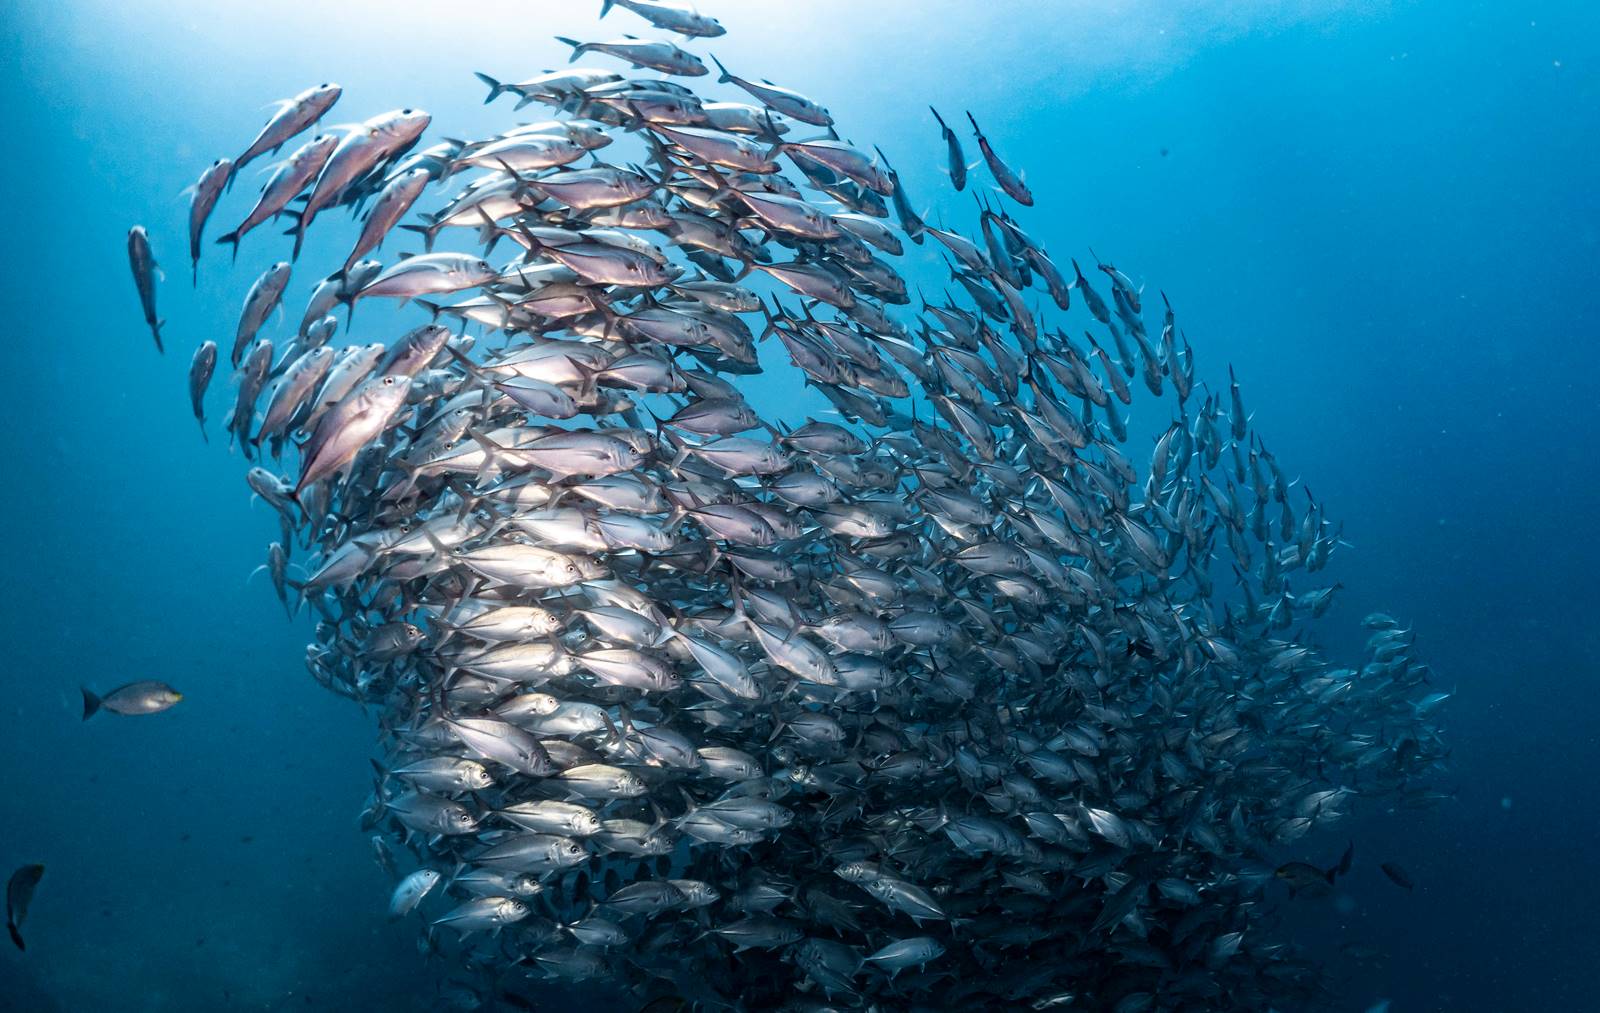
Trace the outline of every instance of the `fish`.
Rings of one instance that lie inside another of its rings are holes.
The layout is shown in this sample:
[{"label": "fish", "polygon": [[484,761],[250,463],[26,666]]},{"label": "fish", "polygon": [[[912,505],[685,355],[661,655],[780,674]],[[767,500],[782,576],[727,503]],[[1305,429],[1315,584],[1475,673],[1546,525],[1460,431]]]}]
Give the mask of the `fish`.
[{"label": "fish", "polygon": [[350,185],[388,160],[402,154],[416,143],[431,121],[429,113],[411,108],[402,108],[374,116],[352,127],[339,139],[317,174],[311,192],[304,205],[295,215],[296,223],[287,233],[295,237],[291,260],[298,259],[306,231],[320,211],[338,201]]},{"label": "fish", "polygon": [[[251,461],[246,487],[272,507],[266,570],[284,610],[316,616],[303,661],[311,680],[372,716],[372,788],[359,818],[394,886],[390,911],[412,913],[425,960],[449,951],[463,1002],[523,993],[523,980],[590,981],[643,1006],[662,996],[703,1008],[775,1008],[798,996],[844,1008],[1300,1008],[1328,980],[1266,896],[1274,879],[1298,897],[1330,893],[1355,862],[1354,841],[1330,867],[1288,859],[1321,847],[1353,811],[1379,818],[1442,796],[1451,695],[1435,692],[1416,634],[1385,612],[1345,651],[1330,600],[1347,545],[1323,501],[1291,492],[1235,377],[1217,377],[1181,328],[1174,292],[1147,306],[1138,277],[1025,221],[1034,196],[978,132],[984,162],[1012,203],[966,208],[962,144],[939,116],[951,187],[913,199],[880,146],[844,140],[827,107],[802,92],[708,62],[750,102],[713,102],[704,63],[672,42],[556,42],[621,69],[576,65],[523,78],[476,72],[489,95],[545,107],[411,151],[432,118],[403,108],[303,146],[275,171],[247,223],[290,214],[298,253],[321,260],[321,211],[346,206],[366,217],[324,265],[292,335],[268,327],[288,260],[249,287],[236,339],[231,433]],[[711,39],[722,27],[678,0],[613,1],[668,33]],[[363,345],[336,345],[339,304],[363,306]],[[392,867],[402,848],[417,864],[403,880]],[[922,265],[907,242],[942,255]]]},{"label": "fish", "polygon": [[235,229],[217,238],[216,244],[230,244],[235,261],[242,237],[257,226],[285,212],[289,203],[317,178],[340,143],[339,137],[331,134],[319,134],[310,139],[276,167],[253,208]]},{"label": "fish", "polygon": [[233,162],[234,169],[230,179],[249,162],[263,154],[275,152],[285,143],[319,121],[342,95],[342,87],[330,82],[326,82],[303,91],[291,98],[276,102],[277,110],[247,147]]},{"label": "fish", "polygon": [[583,42],[558,36],[555,40],[572,48],[569,60],[575,60],[590,52],[602,53],[622,60],[639,69],[648,69],[671,75],[690,76],[703,76],[709,71],[697,57],[669,42],[642,40],[629,36],[605,42]]},{"label": "fish", "polygon": [[215,341],[206,340],[197,348],[191,363],[188,382],[192,412],[199,425],[203,438],[209,442],[205,427],[206,420],[204,398],[212,378],[218,359],[218,347]]},{"label": "fish", "polygon": [[411,873],[397,884],[392,894],[389,906],[390,919],[402,918],[416,908],[437,885],[442,880],[442,874],[438,871],[427,867]]},{"label": "fish", "polygon": [[1396,885],[1409,891],[1414,890],[1415,883],[1406,869],[1394,862],[1384,862],[1380,867],[1387,878]]},{"label": "fish", "polygon": [[390,374],[371,378],[324,415],[303,449],[303,464],[300,476],[289,495],[290,500],[298,503],[306,487],[343,469],[362,448],[384,432],[404,404],[411,386],[411,377]]},{"label": "fish", "polygon": [[719,72],[718,83],[733,83],[759,101],[770,110],[802,122],[826,128],[833,126],[833,118],[826,108],[798,92],[763,81],[753,81],[733,75],[713,56],[712,60]]},{"label": "fish", "polygon": [[1020,175],[1012,171],[995,153],[972,114],[967,114],[979,143],[980,151],[993,176],[1003,192],[1022,205],[1031,207],[1034,202],[1033,196]]},{"label": "fish", "polygon": [[385,236],[400,221],[415,202],[432,178],[428,170],[418,167],[398,176],[385,185],[369,211],[356,243],[340,270],[347,275],[357,261],[367,254],[380,249]]},{"label": "fish", "polygon": [[31,905],[32,898],[45,870],[43,864],[28,864],[20,867],[13,872],[8,881],[6,905],[8,933],[19,951],[26,951],[25,943],[20,931],[23,922]]},{"label": "fish", "polygon": [[352,296],[351,301],[359,298],[385,296],[409,300],[420,296],[453,292],[480,286],[497,277],[497,273],[486,260],[469,254],[451,253],[430,253],[407,258],[381,272]]},{"label": "fish", "polygon": [[236,368],[240,365],[245,353],[270,315],[280,306],[290,278],[291,268],[289,262],[279,261],[269,267],[260,275],[247,293],[237,326],[229,361]]},{"label": "fish", "polygon": [[203,171],[198,181],[189,190],[191,197],[189,220],[189,235],[192,266],[192,283],[197,285],[198,265],[201,254],[204,227],[223,191],[231,181],[234,167],[230,159],[222,158],[215,161]]},{"label": "fish", "polygon": [[716,19],[697,13],[690,4],[675,0],[603,0],[599,16],[602,20],[614,6],[620,6],[643,17],[656,27],[666,29],[689,37],[712,38],[724,35],[727,31]]},{"label": "fish", "polygon": [[1274,877],[1288,886],[1291,897],[1298,893],[1304,893],[1314,896],[1326,896],[1339,873],[1339,865],[1325,870],[1303,862],[1288,862],[1278,867],[1274,872]]},{"label": "fish", "polygon": [[448,925],[463,935],[473,931],[487,929],[496,930],[525,918],[532,912],[528,906],[517,898],[497,897],[484,897],[467,901],[433,922],[433,926]]},{"label": "fish", "polygon": [[959,138],[953,130],[948,126],[934,107],[930,106],[930,111],[939,125],[947,150],[947,162],[946,171],[950,178],[951,184],[957,192],[965,188],[968,168]]},{"label": "fish", "polygon": [[103,695],[99,695],[86,688],[81,688],[83,700],[83,720],[87,720],[103,708],[113,713],[128,716],[152,714],[167,710],[183,699],[183,695],[163,682],[147,680],[129,683]]},{"label": "fish", "polygon": [[376,834],[371,839],[375,859],[381,870],[392,878],[398,877],[398,871],[396,867],[392,848],[385,837]]},{"label": "fish", "polygon": [[128,233],[128,256],[146,324],[150,330],[159,353],[164,353],[161,330],[166,321],[157,318],[155,285],[162,274],[152,252],[147,232],[143,226],[134,226]]}]

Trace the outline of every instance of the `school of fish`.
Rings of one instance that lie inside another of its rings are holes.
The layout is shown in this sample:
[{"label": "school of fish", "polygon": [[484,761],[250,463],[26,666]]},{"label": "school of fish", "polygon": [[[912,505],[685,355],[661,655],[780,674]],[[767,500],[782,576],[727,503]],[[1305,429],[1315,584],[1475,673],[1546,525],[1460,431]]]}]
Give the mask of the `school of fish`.
[{"label": "school of fish", "polygon": [[[840,139],[828,110],[800,92],[715,65],[716,101],[684,85],[708,66],[676,42],[562,40],[582,62],[515,82],[480,73],[491,101],[548,115],[489,137],[421,144],[431,116],[408,107],[316,134],[342,90],[327,82],[285,101],[240,156],[216,160],[193,187],[188,232],[197,273],[207,224],[245,164],[288,149],[219,244],[283,243],[286,257],[250,283],[231,344],[201,343],[189,371],[192,412],[209,440],[207,394],[223,356],[237,383],[222,427],[251,462],[248,485],[282,521],[265,565],[286,608],[319,618],[305,661],[316,681],[378,714],[382,750],[364,823],[395,882],[391,915],[418,919],[421,946],[453,969],[462,1006],[528,1001],[546,980],[593,983],[648,1008],[1244,1010],[1318,1002],[1329,982],[1275,926],[1273,882],[1323,893],[1348,868],[1287,861],[1364,801],[1426,805],[1445,754],[1432,678],[1401,623],[1376,614],[1359,664],[1324,657],[1311,631],[1340,586],[1319,580],[1340,533],[1253,431],[1237,381],[1208,391],[1172,309],[1101,258],[1053,257],[1007,207],[1036,199],[968,113],[981,157],[969,165],[963,138],[938,118],[953,189],[993,177],[968,233],[926,222],[883,154]],[[280,315],[308,228],[349,208],[364,215],[354,247],[316,283],[303,314]],[[607,0],[688,46],[724,29],[677,0]],[[341,316],[385,298],[422,317],[384,343],[340,344]],[[128,244],[145,323],[161,348],[156,260],[143,227]],[[747,400],[749,377],[767,371],[822,395],[831,413]],[[935,300],[906,243],[944,258],[952,287]],[[169,707],[177,694],[159,685],[123,712]],[[276,221],[291,241],[254,231]]]}]

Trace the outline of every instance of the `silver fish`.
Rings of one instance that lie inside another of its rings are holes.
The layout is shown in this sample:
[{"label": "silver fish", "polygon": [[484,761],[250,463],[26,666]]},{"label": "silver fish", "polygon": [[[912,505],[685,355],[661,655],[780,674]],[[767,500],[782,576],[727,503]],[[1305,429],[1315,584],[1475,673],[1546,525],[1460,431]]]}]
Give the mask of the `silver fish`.
[{"label": "silver fish", "polygon": [[331,83],[324,83],[305,90],[292,98],[278,102],[278,109],[243,153],[233,161],[235,173],[261,154],[277,151],[282,145],[318,121],[338,99],[342,93],[341,86]]},{"label": "silver fish", "polygon": [[215,341],[207,340],[197,348],[190,367],[188,382],[192,411],[199,425],[203,437],[209,443],[205,428],[206,417],[204,403],[204,397],[212,378],[218,359],[218,347]]},{"label": "silver fish", "polygon": [[164,352],[160,331],[165,322],[157,318],[155,285],[161,273],[150,246],[147,232],[143,226],[134,226],[128,233],[128,250],[129,260],[145,319],[159,352]]},{"label": "silver fish", "polygon": [[192,283],[196,284],[204,227],[224,188],[231,182],[234,166],[231,160],[223,158],[212,163],[201,175],[198,181],[191,189],[191,200],[189,216],[189,235],[192,266]]}]

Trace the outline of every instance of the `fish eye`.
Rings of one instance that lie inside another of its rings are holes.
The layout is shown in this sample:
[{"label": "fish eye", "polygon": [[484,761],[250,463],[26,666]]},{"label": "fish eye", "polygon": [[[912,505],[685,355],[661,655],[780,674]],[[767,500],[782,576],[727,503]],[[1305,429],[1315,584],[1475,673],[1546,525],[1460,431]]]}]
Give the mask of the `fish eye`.
[{"label": "fish eye", "polygon": [[411,115],[414,111],[413,109],[407,108],[401,111],[402,115]]},{"label": "fish eye", "polygon": [[386,376],[382,381],[385,386],[393,386],[394,382],[394,378],[391,376]]}]

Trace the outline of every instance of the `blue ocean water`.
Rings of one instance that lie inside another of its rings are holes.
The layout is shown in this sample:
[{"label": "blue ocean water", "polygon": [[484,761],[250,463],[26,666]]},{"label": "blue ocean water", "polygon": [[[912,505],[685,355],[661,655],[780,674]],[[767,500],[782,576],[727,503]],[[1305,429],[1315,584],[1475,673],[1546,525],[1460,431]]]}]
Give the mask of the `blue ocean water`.
[{"label": "blue ocean water", "polygon": [[[730,29],[709,51],[824,100],[848,136],[882,145],[919,206],[970,216],[969,197],[947,193],[929,101],[950,115],[969,107],[1040,198],[1022,222],[1053,249],[1095,250],[1173,299],[1213,387],[1233,364],[1271,449],[1346,525],[1331,571],[1347,588],[1326,625],[1360,645],[1359,617],[1381,607],[1415,624],[1421,648],[1448,690],[1454,800],[1433,811],[1364,814],[1347,827],[1360,856],[1339,905],[1295,908],[1293,929],[1344,977],[1351,1010],[1388,998],[1396,1011],[1598,1009],[1594,783],[1600,772],[1596,550],[1588,531],[1600,505],[1594,441],[1600,422],[1589,344],[1599,330],[1600,12],[1585,3],[1180,3],[742,3],[704,6]],[[504,107],[483,107],[474,69],[513,78],[565,61],[552,35],[601,38],[642,27],[619,13],[597,28],[591,3],[373,4],[163,4],[158,7],[17,0],[3,26],[11,153],[0,167],[9,203],[0,311],[10,327],[10,407],[0,435],[9,473],[0,867],[42,860],[48,870],[27,925],[29,952],[0,954],[0,1007],[28,1010],[430,1009],[435,984],[416,952],[414,929],[384,920],[388,886],[355,819],[370,784],[371,717],[314,686],[301,665],[308,623],[287,623],[264,578],[247,582],[277,524],[242,486],[243,463],[217,439],[224,404],[213,398],[210,446],[199,440],[183,388],[190,349],[206,338],[231,341],[240,283],[285,252],[285,243],[246,243],[235,271],[212,249],[188,287],[182,187],[216,156],[237,154],[265,118],[260,105],[329,78],[344,85],[343,119],[414,103],[430,110],[440,133],[484,134],[507,123]],[[107,688],[138,678],[163,678],[188,694],[171,714],[80,722],[79,684]],[[143,222],[169,275],[159,295],[170,351],[155,355],[126,271],[124,235]],[[1377,870],[1388,859],[1407,866],[1418,888],[1398,891]],[[341,225],[308,242],[325,260],[350,242]],[[1339,952],[1349,941],[1378,948],[1382,960],[1354,964]],[[296,314],[313,280],[296,277],[288,304]]]}]

